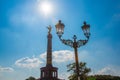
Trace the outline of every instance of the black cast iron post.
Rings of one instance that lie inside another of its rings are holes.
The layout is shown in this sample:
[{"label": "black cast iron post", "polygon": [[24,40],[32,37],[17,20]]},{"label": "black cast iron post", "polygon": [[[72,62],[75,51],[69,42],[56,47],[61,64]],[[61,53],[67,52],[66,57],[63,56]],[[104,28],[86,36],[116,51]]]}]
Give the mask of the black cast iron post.
[{"label": "black cast iron post", "polygon": [[78,76],[77,80],[80,80],[80,75],[79,64],[78,53],[77,49],[82,46],[86,44],[88,42],[90,35],[90,25],[86,24],[86,22],[83,23],[85,24],[81,27],[83,31],[85,36],[87,39],[83,40],[79,39],[81,40],[77,40],[77,39],[76,35],[73,36],[73,40],[68,39],[66,40],[67,39],[62,39],[62,36],[64,32],[64,28],[65,26],[61,21],[60,19],[59,22],[55,25],[56,29],[56,32],[59,38],[62,43],[73,48],[74,48],[75,58],[76,70],[77,78]]}]

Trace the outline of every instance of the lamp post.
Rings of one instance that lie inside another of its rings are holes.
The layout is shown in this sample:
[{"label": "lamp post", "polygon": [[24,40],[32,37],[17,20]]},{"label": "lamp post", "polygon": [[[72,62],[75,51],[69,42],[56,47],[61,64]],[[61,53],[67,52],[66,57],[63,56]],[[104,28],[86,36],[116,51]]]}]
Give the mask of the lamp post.
[{"label": "lamp post", "polygon": [[66,40],[61,38],[64,32],[64,28],[65,26],[61,21],[60,19],[59,22],[55,25],[56,29],[56,32],[59,38],[62,43],[71,47],[74,48],[75,56],[76,72],[78,79],[76,80],[80,80],[79,66],[78,53],[77,48],[78,48],[84,45],[88,42],[90,35],[90,26],[88,23],[87,25],[85,21],[82,27],[81,27],[83,31],[86,38],[87,39],[81,40],[82,39],[78,40],[77,39],[76,35],[73,36],[73,40],[68,39]]}]

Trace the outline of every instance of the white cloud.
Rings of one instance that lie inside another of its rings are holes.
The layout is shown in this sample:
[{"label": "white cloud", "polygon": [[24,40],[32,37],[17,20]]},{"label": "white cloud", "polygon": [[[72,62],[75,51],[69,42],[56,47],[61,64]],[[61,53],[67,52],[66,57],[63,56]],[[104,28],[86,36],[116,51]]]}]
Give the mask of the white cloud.
[{"label": "white cloud", "polygon": [[120,76],[120,67],[116,66],[107,66],[103,68],[96,73],[97,74],[105,75],[109,75]]},{"label": "white cloud", "polygon": [[73,51],[66,50],[62,50],[60,51],[54,51],[53,54],[53,61],[56,62],[63,62],[70,61],[74,59],[73,56]]},{"label": "white cloud", "polygon": [[33,57],[33,58],[26,57],[24,58],[19,59],[15,62],[15,66],[16,65],[20,67],[27,68],[34,68],[39,67],[42,62],[43,61],[41,61],[37,58]]},{"label": "white cloud", "polygon": [[0,65],[0,72],[13,72],[15,70],[13,68],[9,67],[1,67]]},{"label": "white cloud", "polygon": [[46,60],[46,52],[41,54],[40,53],[40,58],[44,60]]},{"label": "white cloud", "polygon": [[[54,62],[58,62],[57,63],[70,61],[74,59],[74,58],[73,54],[74,56],[73,51],[67,50],[61,50],[59,51],[54,51],[52,52],[53,60]],[[40,58],[45,59],[46,59],[46,52],[42,54],[41,53]]]},{"label": "white cloud", "polygon": [[68,78],[70,75],[70,73],[64,72],[63,74],[63,72],[59,74],[59,78],[62,79],[68,80]]}]

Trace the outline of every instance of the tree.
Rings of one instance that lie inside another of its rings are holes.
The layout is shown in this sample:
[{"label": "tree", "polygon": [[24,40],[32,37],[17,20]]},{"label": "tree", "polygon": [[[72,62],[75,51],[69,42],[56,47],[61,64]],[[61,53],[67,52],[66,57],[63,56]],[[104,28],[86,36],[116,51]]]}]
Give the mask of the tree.
[{"label": "tree", "polygon": [[[83,80],[87,80],[87,76],[88,74],[91,70],[91,69],[86,67],[86,63],[84,62],[80,62],[79,65],[79,69],[80,79]],[[71,63],[73,64],[68,64],[67,67],[68,68],[67,72],[71,72],[71,75],[67,78],[70,80],[77,80],[76,67],[75,63]]]},{"label": "tree", "polygon": [[36,80],[34,77],[30,76],[30,77],[25,80]]}]

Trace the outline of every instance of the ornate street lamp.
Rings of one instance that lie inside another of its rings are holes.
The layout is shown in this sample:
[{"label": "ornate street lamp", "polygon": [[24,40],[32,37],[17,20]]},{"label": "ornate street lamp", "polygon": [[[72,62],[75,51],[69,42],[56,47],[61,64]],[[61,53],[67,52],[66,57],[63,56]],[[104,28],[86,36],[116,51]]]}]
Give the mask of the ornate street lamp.
[{"label": "ornate street lamp", "polygon": [[60,22],[62,21],[60,20],[59,19],[59,23],[55,25],[57,33],[60,39],[63,34],[64,32],[64,24]]},{"label": "ornate street lamp", "polygon": [[78,60],[79,62],[78,57],[78,53],[77,48],[78,48],[84,45],[88,42],[90,35],[90,25],[86,24],[86,22],[83,23],[85,24],[81,27],[83,31],[85,36],[87,39],[81,40],[82,39],[78,40],[77,39],[76,35],[73,36],[73,40],[68,39],[68,40],[63,39],[61,38],[64,32],[64,28],[65,26],[61,21],[60,19],[59,22],[55,25],[56,29],[56,32],[58,36],[62,43],[71,47],[74,48],[75,56],[76,69],[76,73],[78,77],[78,80],[80,80],[79,66],[79,64]]}]

